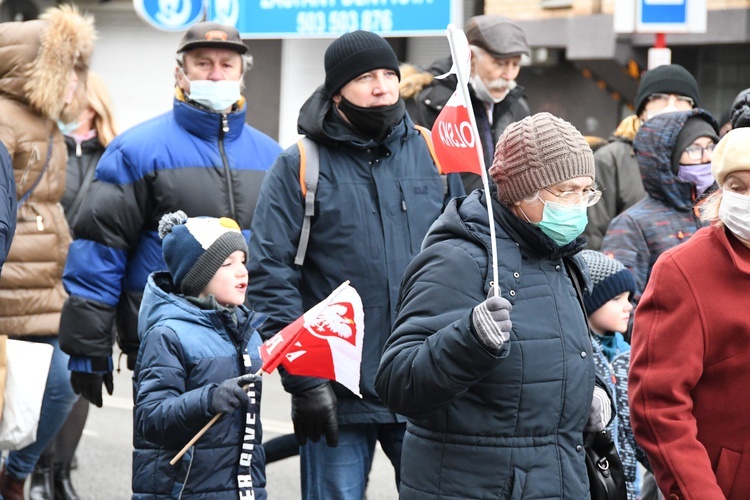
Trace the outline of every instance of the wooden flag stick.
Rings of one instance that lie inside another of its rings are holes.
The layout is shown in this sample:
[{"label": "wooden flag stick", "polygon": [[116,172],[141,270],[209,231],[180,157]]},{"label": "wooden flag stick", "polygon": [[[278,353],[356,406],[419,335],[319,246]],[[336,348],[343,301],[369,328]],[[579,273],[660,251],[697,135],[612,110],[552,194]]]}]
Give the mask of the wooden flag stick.
[{"label": "wooden flag stick", "polygon": [[[217,413],[175,456],[169,463],[173,466],[200,438],[224,413]],[[261,375],[262,371],[262,367],[254,374],[257,375]],[[245,391],[249,388],[250,384],[246,384],[243,388]]]}]

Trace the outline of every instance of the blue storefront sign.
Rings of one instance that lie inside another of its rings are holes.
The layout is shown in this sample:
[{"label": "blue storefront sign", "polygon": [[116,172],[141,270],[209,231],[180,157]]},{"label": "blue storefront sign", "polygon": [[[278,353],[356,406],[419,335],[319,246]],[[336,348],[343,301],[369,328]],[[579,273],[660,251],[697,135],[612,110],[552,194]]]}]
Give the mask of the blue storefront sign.
[{"label": "blue storefront sign", "polygon": [[186,30],[193,24],[201,20],[204,14],[204,9],[203,0],[134,0],[134,7],[136,12],[142,19],[156,28],[165,31],[182,31]]},{"label": "blue storefront sign", "polygon": [[336,37],[343,33],[359,29],[373,31],[385,36],[443,36],[448,24],[461,22],[453,16],[451,0],[209,0],[207,10],[207,19],[236,26],[244,38],[293,38]]},{"label": "blue storefront sign", "polygon": [[644,24],[667,23],[672,24],[685,23],[687,15],[687,0],[641,0],[640,11],[640,22]]}]

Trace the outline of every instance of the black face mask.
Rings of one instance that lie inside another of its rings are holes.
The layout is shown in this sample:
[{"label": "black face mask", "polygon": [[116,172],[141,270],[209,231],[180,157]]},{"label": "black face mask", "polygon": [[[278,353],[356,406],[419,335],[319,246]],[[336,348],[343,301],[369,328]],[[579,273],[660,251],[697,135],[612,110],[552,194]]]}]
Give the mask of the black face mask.
[{"label": "black face mask", "polygon": [[338,106],[341,112],[349,121],[356,130],[365,137],[380,141],[390,132],[391,128],[402,120],[405,114],[405,104],[401,98],[394,104],[389,106],[369,107],[360,107],[353,104],[348,101],[342,96],[341,100]]}]

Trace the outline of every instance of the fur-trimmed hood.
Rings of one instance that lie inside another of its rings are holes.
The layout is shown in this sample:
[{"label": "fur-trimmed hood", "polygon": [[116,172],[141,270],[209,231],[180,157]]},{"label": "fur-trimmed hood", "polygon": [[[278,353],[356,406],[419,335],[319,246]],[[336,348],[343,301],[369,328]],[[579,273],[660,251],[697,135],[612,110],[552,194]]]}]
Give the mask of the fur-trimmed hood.
[{"label": "fur-trimmed hood", "polygon": [[78,92],[85,92],[85,80],[96,36],[93,17],[81,14],[76,6],[62,5],[48,10],[38,19],[24,22],[12,22],[0,23],[0,95],[26,104],[39,114],[54,120],[60,118],[65,107],[64,98],[70,76],[69,69],[75,69],[79,77]]}]

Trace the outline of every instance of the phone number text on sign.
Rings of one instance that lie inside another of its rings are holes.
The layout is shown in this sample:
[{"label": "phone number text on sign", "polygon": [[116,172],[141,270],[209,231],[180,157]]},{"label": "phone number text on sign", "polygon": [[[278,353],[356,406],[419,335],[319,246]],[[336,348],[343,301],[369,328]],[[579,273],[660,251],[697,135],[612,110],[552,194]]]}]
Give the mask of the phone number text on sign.
[{"label": "phone number text on sign", "polygon": [[342,33],[359,30],[386,32],[393,30],[393,15],[391,9],[379,9],[375,10],[339,10],[327,12],[321,11],[313,11],[299,12],[296,19],[297,23],[297,33],[305,34]]}]

